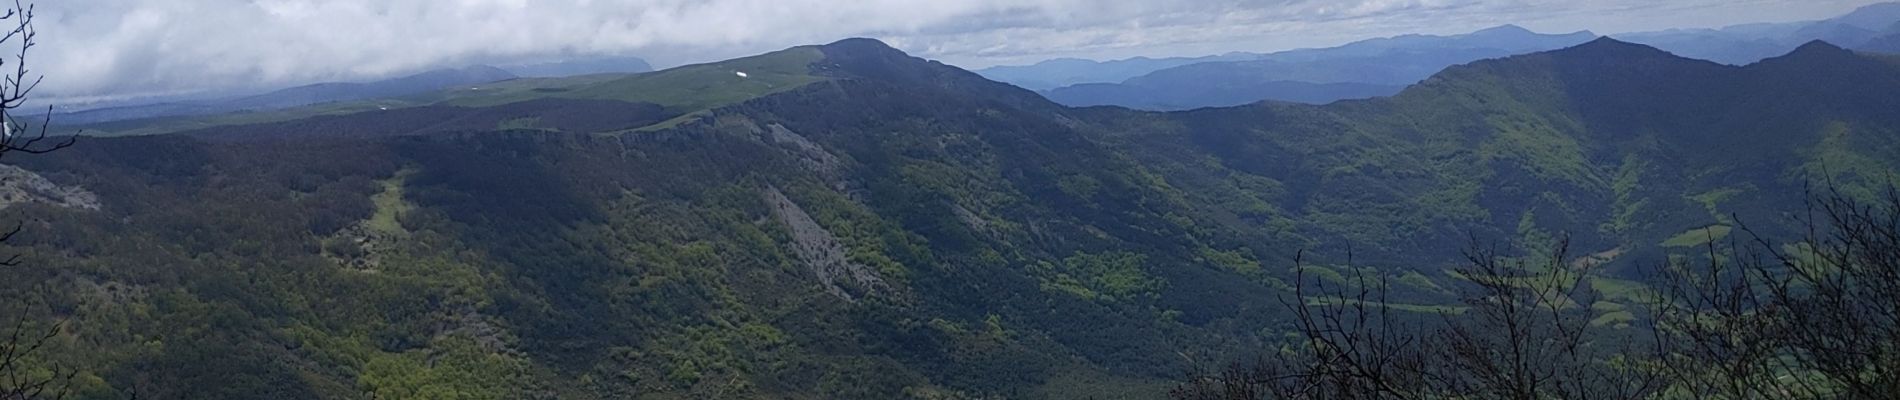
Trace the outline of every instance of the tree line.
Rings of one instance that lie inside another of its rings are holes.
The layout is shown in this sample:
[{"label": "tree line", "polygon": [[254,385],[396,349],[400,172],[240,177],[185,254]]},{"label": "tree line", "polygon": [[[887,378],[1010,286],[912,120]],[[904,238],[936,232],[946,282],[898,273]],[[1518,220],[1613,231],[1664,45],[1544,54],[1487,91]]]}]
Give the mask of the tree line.
[{"label": "tree line", "polygon": [[[1900,392],[1900,193],[1891,188],[1879,194],[1850,194],[1831,188],[1810,195],[1807,208],[1791,215],[1807,230],[1795,241],[1775,241],[1741,225],[1746,238],[1706,244],[1704,255],[1672,258],[1660,266],[1637,329],[1591,329],[1591,304],[1603,294],[1592,287],[1590,266],[1570,263],[1564,244],[1539,257],[1508,258],[1494,247],[1471,246],[1456,274],[1469,283],[1460,289],[1464,312],[1424,317],[1396,311],[1386,300],[1387,280],[1358,273],[1345,285],[1302,277],[1286,304],[1296,320],[1297,340],[1254,361],[1191,374],[1170,393],[1180,400],[1329,399],[1562,399],[1595,400],[1658,399],[1884,399]],[[1312,302],[1315,296],[1339,301]]]}]

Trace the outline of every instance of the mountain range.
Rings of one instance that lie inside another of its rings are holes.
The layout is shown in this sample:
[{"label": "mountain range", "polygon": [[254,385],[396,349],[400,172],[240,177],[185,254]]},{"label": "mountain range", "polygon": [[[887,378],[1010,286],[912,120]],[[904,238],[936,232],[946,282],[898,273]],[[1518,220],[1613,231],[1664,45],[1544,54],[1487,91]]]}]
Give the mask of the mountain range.
[{"label": "mountain range", "polygon": [[79,398],[114,398],[131,391],[152,398],[1155,398],[1195,364],[1227,362],[1289,341],[1285,301],[1336,302],[1292,295],[1296,275],[1345,285],[1356,272],[1391,279],[1393,307],[1425,315],[1456,310],[1458,277],[1447,272],[1473,238],[1540,252],[1563,239],[1601,265],[1598,329],[1625,329],[1655,265],[1726,236],[1740,223],[1768,236],[1800,230],[1778,218],[1802,206],[1807,185],[1823,178],[1852,189],[1892,183],[1900,146],[1900,60],[1813,41],[1786,54],[1741,67],[1685,58],[1651,47],[1601,37],[1567,48],[1454,65],[1388,97],[1316,105],[1269,103],[1168,113],[1062,106],[1032,92],[861,38],[643,74],[515,80],[413,95],[263,112],[95,125],[106,136],[48,155],[7,157],[8,214],[31,216],[13,249],[31,262],[9,272],[6,289],[44,281],[49,316],[66,322],[61,359],[81,370]]},{"label": "mountain range", "polygon": [[[1593,32],[1554,35],[1538,34],[1517,26],[1507,25],[1463,35],[1444,36],[1410,35],[1361,41],[1334,48],[1295,50],[1269,54],[1235,53],[1218,57],[1154,59],[1143,58],[1099,63],[1083,60],[1061,60],[1029,66],[1006,66],[979,70],[984,76],[1040,91],[1053,101],[1072,106],[1110,105],[1149,110],[1175,110],[1238,105],[1268,100],[1314,104],[1322,104],[1340,100],[1388,96],[1448,66],[1479,60],[1561,48],[1595,39]],[[1720,29],[1675,30],[1614,35],[1621,40],[1649,45],[1684,56],[1730,64],[1746,64],[1789,52],[1802,44],[1819,40],[1862,51],[1900,52],[1900,2],[1864,6],[1842,17],[1810,22],[1741,25]]]},{"label": "mountain range", "polygon": [[598,57],[552,62],[528,63],[498,67],[479,65],[460,68],[433,70],[411,75],[370,82],[337,82],[313,84],[271,91],[266,93],[203,99],[149,99],[132,104],[118,105],[58,113],[52,118],[64,124],[92,124],[119,121],[174,117],[187,117],[246,112],[270,111],[318,104],[368,99],[393,98],[521,78],[551,78],[605,74],[631,74],[651,71],[652,67],[642,59],[631,57]]},{"label": "mountain range", "polygon": [[1158,58],[1137,57],[1119,60],[1099,61],[1071,58],[1062,58],[1042,61],[1032,65],[1016,66],[999,66],[982,69],[977,72],[988,78],[1009,83],[1032,90],[1044,91],[1073,85],[1122,81],[1156,71],[1179,66],[1210,62],[1242,61],[1259,59],[1265,55],[1256,53],[1236,52],[1217,56]]},{"label": "mountain range", "polygon": [[1044,92],[1051,100],[1070,106],[1115,105],[1148,110],[1179,110],[1218,106],[1233,106],[1268,100],[1321,104],[1339,100],[1388,96],[1446,67],[1478,60],[1567,47],[1593,40],[1597,35],[1587,32],[1558,35],[1547,35],[1508,25],[1463,35],[1449,36],[1412,35],[1361,41],[1334,48],[1297,50],[1265,55],[1249,61],[1203,62],[1158,70],[1114,84],[1102,83],[1074,85]]},{"label": "mountain range", "polygon": [[601,74],[627,74],[649,72],[653,71],[653,67],[645,60],[637,57],[619,56],[621,57],[588,57],[558,61],[505,65],[500,68],[520,77],[549,78]]},{"label": "mountain range", "polygon": [[1891,52],[1893,48],[1889,45],[1900,32],[1900,21],[1900,3],[1882,3],[1862,7],[1844,16],[1819,21],[1784,23],[1745,24],[1718,29],[1685,29],[1615,35],[1622,40],[1647,44],[1687,57],[1714,61],[1729,64],[1745,64],[1782,54],[1807,42],[1819,40],[1858,50]]}]

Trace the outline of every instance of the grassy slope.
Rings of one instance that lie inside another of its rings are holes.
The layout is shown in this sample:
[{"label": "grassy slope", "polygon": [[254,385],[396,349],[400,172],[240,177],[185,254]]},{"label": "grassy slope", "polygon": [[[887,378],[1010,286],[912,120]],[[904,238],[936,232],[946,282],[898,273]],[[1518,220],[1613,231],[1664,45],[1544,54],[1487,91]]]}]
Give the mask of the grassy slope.
[{"label": "grassy slope", "polygon": [[[816,47],[798,47],[787,50],[715,63],[684,66],[654,73],[638,75],[581,88],[559,95],[565,97],[618,100],[655,103],[685,112],[704,110],[795,89],[824,79],[813,74],[810,66],[825,57]],[[737,76],[743,71],[747,77]]]},{"label": "grassy slope", "polygon": [[[524,78],[399,98],[330,103],[277,111],[198,117],[118,122],[82,128],[89,134],[101,136],[149,135],[225,126],[287,121],[314,117],[430,105],[478,107],[495,106],[549,97],[613,100],[659,104],[681,113],[689,114],[793,89],[826,79],[813,74],[810,65],[823,59],[823,54],[816,47],[806,46],[762,55],[707,64],[691,65],[643,74],[608,74],[558,78]],[[739,77],[736,72],[745,72],[749,77]]]},{"label": "grassy slope", "polygon": [[571,90],[575,88],[623,78],[625,74],[602,74],[560,78],[524,78],[399,98],[378,99],[329,103],[280,110],[197,117],[167,118],[113,122],[80,127],[87,135],[106,136],[139,136],[188,131],[215,127],[289,121],[322,116],[344,115],[385,109],[398,109],[475,98],[509,99],[489,104],[496,105],[531,99]]},{"label": "grassy slope", "polygon": [[383,190],[371,198],[374,206],[374,211],[370,218],[365,222],[367,228],[380,233],[395,235],[407,233],[399,219],[414,209],[414,205],[409,203],[404,196],[404,189],[407,179],[415,172],[410,170],[404,170],[398,172],[394,177],[377,182]]}]

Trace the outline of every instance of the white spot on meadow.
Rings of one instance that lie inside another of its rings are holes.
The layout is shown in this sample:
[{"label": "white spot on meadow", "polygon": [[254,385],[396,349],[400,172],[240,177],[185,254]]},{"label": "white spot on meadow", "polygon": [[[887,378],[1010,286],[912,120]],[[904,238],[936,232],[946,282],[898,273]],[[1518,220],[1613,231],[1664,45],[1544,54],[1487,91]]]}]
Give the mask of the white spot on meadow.
[{"label": "white spot on meadow", "polygon": [[739,72],[735,72],[735,73],[738,77],[745,78],[749,77],[750,76],[746,73],[741,71]]}]

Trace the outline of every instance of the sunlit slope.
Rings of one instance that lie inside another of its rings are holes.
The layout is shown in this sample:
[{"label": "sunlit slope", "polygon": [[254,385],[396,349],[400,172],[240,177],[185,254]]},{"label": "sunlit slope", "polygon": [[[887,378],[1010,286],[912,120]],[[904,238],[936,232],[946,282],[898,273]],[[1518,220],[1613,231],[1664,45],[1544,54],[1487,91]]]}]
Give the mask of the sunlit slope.
[{"label": "sunlit slope", "polygon": [[172,133],[227,126],[281,122],[315,117],[348,115],[360,113],[398,111],[421,106],[444,106],[483,108],[550,98],[618,101],[637,104],[656,104],[675,114],[683,115],[790,90],[827,79],[815,73],[813,66],[826,58],[818,46],[804,46],[761,55],[707,64],[691,65],[643,74],[608,74],[558,78],[525,78],[457,88],[414,96],[321,104],[278,111],[117,122],[81,127],[90,135],[112,136]]}]

